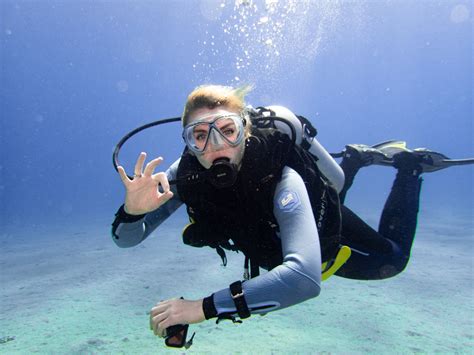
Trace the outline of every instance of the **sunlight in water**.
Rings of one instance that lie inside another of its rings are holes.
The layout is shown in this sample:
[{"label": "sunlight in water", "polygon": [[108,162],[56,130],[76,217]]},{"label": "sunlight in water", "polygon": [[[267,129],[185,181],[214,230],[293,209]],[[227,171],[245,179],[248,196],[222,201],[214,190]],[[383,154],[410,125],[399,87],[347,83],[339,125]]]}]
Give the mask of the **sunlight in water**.
[{"label": "sunlight in water", "polygon": [[[206,40],[202,41],[198,60],[194,65],[194,69],[204,69],[210,74],[230,64],[219,59],[224,54],[230,55],[232,61],[231,65],[237,73],[232,81],[235,85],[240,81],[254,81],[265,75],[278,73],[290,60],[294,69],[305,67],[314,61],[322,48],[325,40],[331,32],[340,17],[341,9],[341,1],[333,0],[322,1],[300,0],[289,0],[285,1],[269,0],[257,0],[214,1],[202,0],[201,10],[202,16],[208,20],[217,21],[220,25],[220,30],[206,30]],[[213,66],[209,65],[212,61]]]},{"label": "sunlight in water", "polygon": [[451,12],[450,18],[453,23],[460,23],[464,22],[468,20],[470,16],[470,12],[467,6],[462,4],[459,4],[454,7]]}]

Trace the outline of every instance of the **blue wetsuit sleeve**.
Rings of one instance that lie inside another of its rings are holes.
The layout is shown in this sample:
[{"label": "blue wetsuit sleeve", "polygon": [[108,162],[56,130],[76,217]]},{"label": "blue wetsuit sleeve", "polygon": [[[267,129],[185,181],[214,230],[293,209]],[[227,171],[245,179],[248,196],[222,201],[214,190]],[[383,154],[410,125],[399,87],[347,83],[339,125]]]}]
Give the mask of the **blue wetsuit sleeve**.
[{"label": "blue wetsuit sleeve", "polygon": [[[279,235],[282,245],[283,263],[268,272],[243,283],[244,294],[249,308],[252,314],[264,313],[294,305],[319,295],[321,282],[321,256],[319,238],[309,198],[303,181],[299,174],[290,168],[284,167],[282,179],[276,187],[274,198],[274,213],[280,229]],[[213,301],[218,314],[226,312],[236,313],[236,308],[232,299],[229,287],[214,293]]]},{"label": "blue wetsuit sleeve", "polygon": [[[116,229],[112,233],[112,237],[117,246],[124,248],[133,247],[140,243],[144,240],[162,223],[183,204],[178,195],[176,185],[172,185],[171,190],[174,194],[172,199],[154,211],[148,213],[141,219],[137,221],[129,223],[120,223]],[[177,169],[180,161],[179,159],[174,162],[166,172],[168,180],[172,180],[176,178]]]}]

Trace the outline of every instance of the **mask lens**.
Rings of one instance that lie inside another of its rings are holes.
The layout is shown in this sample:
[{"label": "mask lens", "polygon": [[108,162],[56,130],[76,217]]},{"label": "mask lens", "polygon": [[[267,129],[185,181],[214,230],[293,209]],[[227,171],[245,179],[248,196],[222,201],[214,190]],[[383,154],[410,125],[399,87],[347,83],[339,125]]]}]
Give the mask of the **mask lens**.
[{"label": "mask lens", "polygon": [[228,142],[233,145],[237,143],[240,134],[243,127],[241,123],[240,126],[237,121],[234,117],[230,118],[228,117],[224,117],[215,121],[214,125],[222,137]]},{"label": "mask lens", "polygon": [[189,127],[187,137],[188,135],[188,141],[192,146],[195,150],[200,151],[204,150],[207,143],[209,134],[210,126],[208,123],[200,123]]}]

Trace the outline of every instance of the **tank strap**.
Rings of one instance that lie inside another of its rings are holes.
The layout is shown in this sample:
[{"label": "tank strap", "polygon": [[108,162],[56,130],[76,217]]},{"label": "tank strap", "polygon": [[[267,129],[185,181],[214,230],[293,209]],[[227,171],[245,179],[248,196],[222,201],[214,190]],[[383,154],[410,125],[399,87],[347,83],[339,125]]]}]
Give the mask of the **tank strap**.
[{"label": "tank strap", "polygon": [[313,139],[317,134],[317,129],[312,125],[311,121],[306,118],[303,116],[297,115],[296,117],[299,119],[302,125],[303,131],[303,138],[301,143],[301,147],[306,150],[309,150],[311,146],[311,142]]}]

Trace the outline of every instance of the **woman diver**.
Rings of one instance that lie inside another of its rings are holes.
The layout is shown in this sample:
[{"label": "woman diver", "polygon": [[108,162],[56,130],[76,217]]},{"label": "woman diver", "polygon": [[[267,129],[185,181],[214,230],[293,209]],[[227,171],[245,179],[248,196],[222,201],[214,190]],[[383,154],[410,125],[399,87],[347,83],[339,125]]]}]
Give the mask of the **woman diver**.
[{"label": "woman diver", "polygon": [[[216,249],[225,265],[226,261],[224,249],[242,251],[246,258],[244,279],[199,300],[172,299],[157,303],[150,312],[150,328],[160,337],[170,336],[166,329],[181,324],[187,325],[214,318],[223,319],[247,318],[252,314],[265,313],[291,306],[319,295],[322,280],[333,274],[350,279],[371,280],[389,278],[403,271],[408,262],[416,227],[422,173],[438,170],[451,165],[445,156],[425,149],[408,150],[402,142],[391,141],[377,146],[346,145],[340,167],[311,134],[310,122],[282,107],[269,107],[256,110],[245,106],[244,99],[250,87],[235,88],[213,85],[197,87],[188,97],[182,117],[183,133],[186,147],[181,157],[165,172],[153,173],[163,158],[157,158],[144,165],[146,154],[141,153],[136,163],[133,178],[128,176],[121,165],[117,168],[126,189],[125,203],[118,209],[112,230],[113,241],[120,247],[132,247],[142,242],[167,218],[184,203],[191,221],[183,233],[184,243],[198,247],[206,245]],[[397,174],[382,214],[378,231],[374,230],[343,204],[347,192],[360,168],[372,164],[388,165],[397,169]],[[269,271],[260,275],[260,267]],[[284,117],[286,122],[270,117]]]}]

